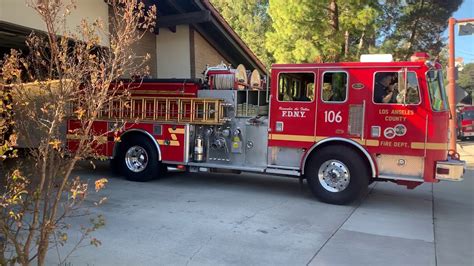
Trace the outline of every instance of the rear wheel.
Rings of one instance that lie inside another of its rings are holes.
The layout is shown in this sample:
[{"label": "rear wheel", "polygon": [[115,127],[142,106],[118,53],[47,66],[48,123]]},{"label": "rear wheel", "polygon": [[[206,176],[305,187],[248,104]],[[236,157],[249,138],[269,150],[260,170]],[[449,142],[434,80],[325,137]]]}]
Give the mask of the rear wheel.
[{"label": "rear wheel", "polygon": [[345,146],[338,145],[325,147],[313,154],[308,164],[306,172],[306,176],[310,189],[315,196],[322,201],[333,204],[347,204],[357,199],[366,192],[369,182],[369,174],[367,166],[365,162],[355,150]]},{"label": "rear wheel", "polygon": [[142,182],[151,180],[160,176],[160,172],[161,164],[158,160],[158,154],[156,148],[149,140],[138,135],[134,135],[126,139],[121,143],[117,158],[115,158],[112,164],[119,168],[120,173],[125,176],[129,180]]}]

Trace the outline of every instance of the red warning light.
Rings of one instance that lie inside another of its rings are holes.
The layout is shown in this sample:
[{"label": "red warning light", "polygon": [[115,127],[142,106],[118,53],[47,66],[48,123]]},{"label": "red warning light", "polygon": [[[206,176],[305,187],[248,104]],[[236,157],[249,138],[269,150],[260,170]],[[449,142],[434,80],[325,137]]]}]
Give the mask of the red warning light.
[{"label": "red warning light", "polygon": [[428,53],[424,52],[416,52],[410,57],[410,61],[413,62],[422,62],[427,61],[430,57],[430,55]]}]

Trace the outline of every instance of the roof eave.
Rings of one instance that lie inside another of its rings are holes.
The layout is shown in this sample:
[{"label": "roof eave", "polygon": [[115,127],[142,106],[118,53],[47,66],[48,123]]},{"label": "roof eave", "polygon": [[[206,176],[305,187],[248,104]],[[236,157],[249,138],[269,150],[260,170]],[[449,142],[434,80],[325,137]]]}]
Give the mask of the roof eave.
[{"label": "roof eave", "polygon": [[218,26],[222,27],[224,32],[228,33],[230,38],[242,51],[245,56],[248,57],[250,62],[255,62],[255,66],[253,66],[263,73],[266,73],[266,68],[264,64],[260,60],[252,51],[243,41],[239,36],[230,26],[213,5],[207,0],[193,0],[200,8],[210,10],[213,18],[212,22]]}]

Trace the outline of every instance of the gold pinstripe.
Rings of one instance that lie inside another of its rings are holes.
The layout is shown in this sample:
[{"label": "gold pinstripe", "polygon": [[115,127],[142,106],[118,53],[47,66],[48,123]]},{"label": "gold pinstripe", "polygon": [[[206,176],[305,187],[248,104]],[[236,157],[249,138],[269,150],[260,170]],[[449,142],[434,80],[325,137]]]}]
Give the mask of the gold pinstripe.
[{"label": "gold pinstripe", "polygon": [[[280,134],[269,134],[269,139],[272,140],[286,141],[309,142],[317,142],[329,137],[317,136],[298,135]],[[428,143],[418,142],[411,142],[411,149],[417,149],[438,150],[447,150],[448,147],[447,143]],[[372,139],[363,140],[358,138],[352,138],[350,139],[364,146],[376,147],[380,146],[380,141]]]},{"label": "gold pinstripe", "polygon": [[422,142],[412,142],[411,144],[411,148],[414,149],[424,149],[426,148],[428,150],[448,150],[448,143],[426,143],[426,144]]}]

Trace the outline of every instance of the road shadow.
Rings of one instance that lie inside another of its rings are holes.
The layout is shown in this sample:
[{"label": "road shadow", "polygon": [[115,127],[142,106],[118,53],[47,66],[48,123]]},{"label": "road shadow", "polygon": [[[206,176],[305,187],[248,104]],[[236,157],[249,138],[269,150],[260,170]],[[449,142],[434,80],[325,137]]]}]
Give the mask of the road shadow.
[{"label": "road shadow", "polygon": [[105,177],[114,182],[118,186],[129,186],[129,185],[146,187],[146,189],[161,189],[194,190],[198,191],[211,190],[219,190],[225,192],[244,191],[247,193],[259,193],[271,195],[278,194],[290,197],[296,197],[306,199],[316,200],[311,193],[305,181],[302,186],[297,178],[261,174],[247,173],[236,174],[228,173],[201,173],[181,172],[171,171],[162,177],[146,182],[134,182],[126,180],[123,176],[113,174],[111,170],[108,162],[98,161],[81,161],[76,167],[74,174],[84,178],[97,179]]}]

